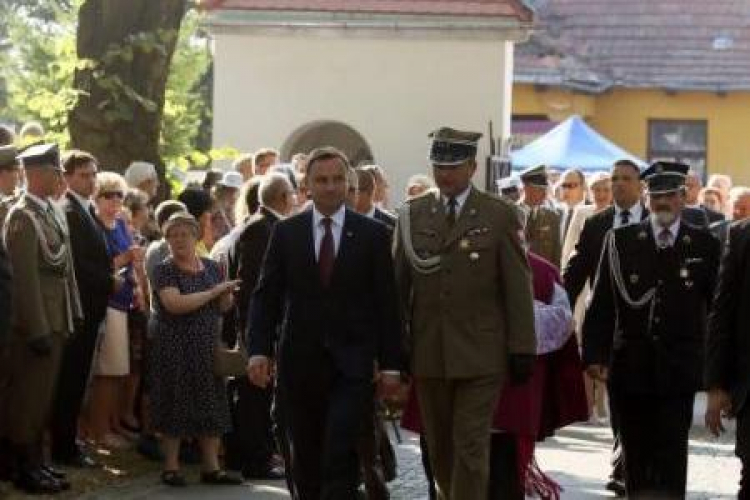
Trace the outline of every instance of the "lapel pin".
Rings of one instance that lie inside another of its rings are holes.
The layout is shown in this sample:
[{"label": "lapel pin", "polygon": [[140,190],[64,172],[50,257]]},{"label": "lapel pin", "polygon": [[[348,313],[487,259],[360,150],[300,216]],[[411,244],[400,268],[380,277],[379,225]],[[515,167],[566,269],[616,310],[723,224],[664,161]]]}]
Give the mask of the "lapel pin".
[{"label": "lapel pin", "polygon": [[637,284],[639,280],[639,276],[636,274],[631,274],[630,276],[630,280],[631,284]]},{"label": "lapel pin", "polygon": [[645,231],[640,231],[638,234],[638,239],[641,240],[645,240],[647,237],[647,235]]}]

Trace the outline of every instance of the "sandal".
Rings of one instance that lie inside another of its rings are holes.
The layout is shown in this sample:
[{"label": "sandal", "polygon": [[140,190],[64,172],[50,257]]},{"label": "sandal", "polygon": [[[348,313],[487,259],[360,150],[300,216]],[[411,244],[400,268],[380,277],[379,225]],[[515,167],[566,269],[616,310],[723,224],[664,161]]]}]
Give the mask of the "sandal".
[{"label": "sandal", "polygon": [[163,471],[161,474],[161,482],[166,485],[172,487],[183,487],[187,485],[185,478],[181,475],[179,471]]},{"label": "sandal", "polygon": [[224,485],[237,486],[242,484],[242,480],[240,478],[233,476],[222,470],[217,470],[210,472],[201,472],[201,482],[205,484],[216,485]]}]

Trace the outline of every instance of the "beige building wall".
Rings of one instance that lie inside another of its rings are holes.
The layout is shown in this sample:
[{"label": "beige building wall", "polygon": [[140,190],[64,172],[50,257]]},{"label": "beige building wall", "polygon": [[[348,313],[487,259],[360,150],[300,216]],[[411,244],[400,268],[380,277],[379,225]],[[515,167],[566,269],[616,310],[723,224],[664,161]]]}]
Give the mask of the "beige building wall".
[{"label": "beige building wall", "polygon": [[326,120],[341,122],[352,127],[366,139],[377,162],[387,170],[391,183],[391,205],[401,202],[406,181],[411,174],[428,172],[428,132],[444,125],[486,133],[479,150],[480,168],[474,182],[482,188],[484,184],[483,159],[490,149],[486,135],[489,121],[493,120],[497,132],[509,121],[511,101],[509,97],[512,78],[512,44],[495,35],[452,34],[448,32],[401,32],[389,30],[307,30],[254,28],[215,32],[214,145],[232,146],[246,152],[265,146],[282,148],[285,142],[296,130],[312,122]]}]

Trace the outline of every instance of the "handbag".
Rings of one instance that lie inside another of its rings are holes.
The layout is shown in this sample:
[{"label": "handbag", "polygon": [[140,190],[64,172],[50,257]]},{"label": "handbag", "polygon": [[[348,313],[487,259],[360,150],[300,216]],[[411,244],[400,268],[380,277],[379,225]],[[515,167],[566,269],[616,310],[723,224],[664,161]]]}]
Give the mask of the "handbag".
[{"label": "handbag", "polygon": [[249,359],[241,338],[240,337],[235,348],[226,348],[217,334],[216,344],[214,353],[213,368],[214,375],[221,378],[236,377],[240,377],[245,376],[247,364]]}]

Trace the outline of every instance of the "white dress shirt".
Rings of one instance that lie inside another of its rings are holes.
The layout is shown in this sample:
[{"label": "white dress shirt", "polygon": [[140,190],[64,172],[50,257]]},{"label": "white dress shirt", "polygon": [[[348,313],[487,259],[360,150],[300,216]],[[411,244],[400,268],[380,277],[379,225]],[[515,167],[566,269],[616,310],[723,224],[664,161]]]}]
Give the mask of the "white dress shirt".
[{"label": "white dress shirt", "polygon": [[[339,250],[345,217],[346,208],[343,203],[338,210],[330,216],[331,221],[331,227],[334,243],[334,255],[337,255]],[[313,207],[313,236],[315,256],[317,261],[319,257],[321,243],[325,234],[325,227],[322,220],[327,216],[320,213],[314,205]]]},{"label": "white dress shirt", "polygon": [[[454,197],[456,201],[456,220],[460,216],[462,208],[466,201],[471,190],[471,184],[465,190]],[[441,195],[441,198],[444,205],[446,214],[449,212],[449,198],[444,195]]]},{"label": "white dress shirt", "polygon": [[631,207],[626,209],[618,206],[618,205],[614,203],[615,213],[613,228],[618,228],[622,226],[622,222],[621,215],[623,211],[628,210],[629,214],[629,225],[641,222],[643,214],[643,205],[639,202]]},{"label": "white dress shirt", "polygon": [[[651,216],[650,221],[654,237],[658,247],[660,243],[660,235],[664,229],[664,227],[658,224],[655,216]],[[671,240],[669,246],[673,246],[676,242],[680,227],[680,219],[679,217],[667,228],[671,234]]]}]

